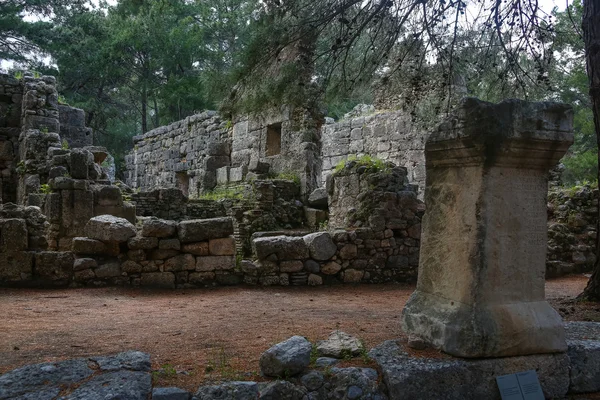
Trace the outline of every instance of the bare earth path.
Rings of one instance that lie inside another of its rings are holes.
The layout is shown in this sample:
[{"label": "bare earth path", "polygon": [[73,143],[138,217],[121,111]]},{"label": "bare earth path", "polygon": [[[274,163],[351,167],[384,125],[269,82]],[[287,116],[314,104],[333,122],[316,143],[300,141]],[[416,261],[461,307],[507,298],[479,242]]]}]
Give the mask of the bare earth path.
[{"label": "bare earth path", "polygon": [[[180,385],[192,390],[203,380],[219,377],[242,379],[256,379],[259,355],[270,346],[295,334],[306,336],[312,341],[323,339],[334,329],[340,329],[361,338],[369,348],[385,340],[402,336],[399,317],[403,306],[414,289],[412,285],[363,285],[310,288],[288,287],[266,288],[244,287],[199,290],[153,291],[113,288],[53,290],[32,290],[0,289],[0,373],[27,364],[59,359],[111,353],[134,349],[150,353],[156,370],[163,367],[164,373],[154,377],[164,384]],[[566,319],[594,319],[600,316],[600,305],[587,306],[583,311],[572,299],[585,288],[587,277],[580,275],[547,282],[547,297]]]}]

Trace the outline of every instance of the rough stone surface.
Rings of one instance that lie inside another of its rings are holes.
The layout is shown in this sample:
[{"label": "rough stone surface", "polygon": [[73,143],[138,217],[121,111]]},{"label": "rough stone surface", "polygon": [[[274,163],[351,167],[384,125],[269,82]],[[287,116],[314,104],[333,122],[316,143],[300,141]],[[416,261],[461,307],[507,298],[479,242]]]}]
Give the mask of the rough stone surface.
[{"label": "rough stone surface", "polygon": [[302,260],[309,257],[309,251],[305,241],[300,237],[276,236],[265,237],[254,239],[253,242],[254,252],[259,259],[266,259],[273,254],[279,260]]},{"label": "rough stone surface", "polygon": [[317,350],[320,356],[340,358],[344,358],[346,356],[358,356],[363,349],[363,346],[359,339],[339,330],[331,332],[327,340],[319,341],[317,344]]},{"label": "rough stone surface", "polygon": [[130,238],[136,236],[135,226],[125,219],[109,215],[100,215],[89,220],[86,226],[86,232],[88,237],[106,242],[125,242]]},{"label": "rough stone surface", "polygon": [[212,218],[214,219],[194,220],[181,221],[178,226],[178,230],[179,238],[182,243],[188,243],[205,241],[211,239],[225,238],[233,234],[233,224],[231,218]]},{"label": "rough stone surface", "polygon": [[262,374],[267,376],[278,377],[292,376],[301,372],[307,368],[310,362],[310,355],[312,347],[309,341],[300,336],[293,336],[293,337],[272,347],[262,354],[259,361]]},{"label": "rough stone surface", "polygon": [[177,227],[177,223],[173,221],[169,221],[155,218],[144,220],[142,227],[141,235],[145,237],[154,237],[161,238],[173,236],[176,232]]},{"label": "rough stone surface", "polygon": [[175,387],[158,387],[153,389],[152,394],[152,400],[189,400],[191,395],[190,393],[182,389]]},{"label": "rough stone surface", "polygon": [[562,352],[566,350],[565,334],[560,316],[544,299],[544,278],[547,241],[547,171],[555,165],[573,141],[571,107],[555,103],[529,103],[510,99],[497,105],[466,98],[456,114],[441,125],[428,139],[426,147],[427,170],[426,213],[423,222],[421,253],[425,255],[420,262],[417,288],[403,309],[402,324],[406,333],[419,337],[450,354],[463,357],[493,357]]},{"label": "rough stone surface", "polygon": [[304,240],[309,250],[310,256],[313,260],[324,261],[329,259],[335,255],[337,251],[337,246],[333,241],[329,233],[325,232],[319,232],[310,234],[303,237]]},{"label": "rough stone surface", "polygon": [[196,392],[195,397],[202,400],[245,400],[258,399],[259,392],[257,382],[237,382],[227,382],[220,385],[214,385],[200,386]]},{"label": "rough stone surface", "polygon": [[570,392],[575,393],[597,392],[600,391],[600,342],[589,340],[568,340],[568,353],[571,362],[570,375]]},{"label": "rough stone surface", "polygon": [[[566,353],[472,360],[452,358],[442,355],[437,359],[410,356],[396,341],[387,341],[369,351],[369,356],[374,359],[380,368],[391,399],[446,399],[450,400],[479,399],[501,400],[495,377],[530,370],[536,370],[545,398],[564,398],[569,388],[569,359]],[[427,395],[423,397],[425,387]]]},{"label": "rough stone surface", "polygon": [[151,392],[152,385],[151,381],[151,377],[149,373],[125,370],[110,372],[94,377],[80,386],[70,394],[64,397],[64,400],[96,400],[117,399],[140,400],[147,400]]}]

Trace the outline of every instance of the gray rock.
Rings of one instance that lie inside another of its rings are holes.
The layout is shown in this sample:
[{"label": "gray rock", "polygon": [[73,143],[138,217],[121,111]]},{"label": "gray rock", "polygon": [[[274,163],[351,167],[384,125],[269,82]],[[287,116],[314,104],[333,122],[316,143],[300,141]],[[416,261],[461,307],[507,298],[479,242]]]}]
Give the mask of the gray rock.
[{"label": "gray rock", "polygon": [[309,259],[310,260],[306,260],[304,264],[304,269],[309,272],[314,274],[318,274],[320,271],[320,264],[313,260]]},{"label": "gray rock", "polygon": [[120,276],[121,272],[120,270],[120,266],[118,262],[109,262],[109,263],[102,265],[95,269],[95,273],[96,277],[101,278],[111,278],[115,277]]},{"label": "gray rock", "polygon": [[158,237],[141,237],[137,236],[129,239],[128,244],[129,249],[134,250],[149,250],[158,247]]},{"label": "gray rock", "polygon": [[339,360],[335,358],[327,357],[318,357],[315,362],[315,366],[320,368],[332,366],[340,362],[339,361]]},{"label": "gray rock", "polygon": [[177,227],[177,223],[173,221],[169,221],[156,218],[152,218],[144,220],[142,227],[141,235],[145,237],[154,237],[161,238],[173,236],[175,235]]},{"label": "gray rock", "polygon": [[297,386],[287,381],[275,381],[260,386],[260,400],[302,400],[306,399],[307,391],[305,388]]},{"label": "gray rock", "polygon": [[309,257],[308,247],[302,237],[276,236],[264,237],[254,239],[252,242],[253,249],[258,259],[263,260],[272,255],[276,256],[278,260],[302,260]]},{"label": "gray rock", "polygon": [[349,368],[332,368],[330,371],[331,377],[327,380],[330,386],[328,390],[331,394],[346,393],[344,399],[352,400],[355,399],[386,399],[384,392],[378,381],[378,373],[374,369],[368,368],[363,368],[351,367]]},{"label": "gray rock", "polygon": [[258,386],[256,382],[238,382],[234,381],[232,382],[228,382],[218,385],[200,386],[194,396],[200,400],[257,400],[259,395]]},{"label": "gray rock", "polygon": [[569,392],[574,393],[578,393],[595,392],[600,391],[600,342],[592,340],[567,340],[568,350],[568,355],[571,361],[570,376],[570,385]]},{"label": "gray rock", "polygon": [[10,371],[0,376],[0,399],[11,399],[30,394],[28,398],[35,399],[39,398],[32,393],[39,394],[40,399],[47,398],[48,393],[54,393],[56,388],[60,388],[61,385],[68,385],[77,383],[89,377],[95,372],[88,367],[87,361],[82,359],[76,359],[53,363],[45,363],[30,365]]},{"label": "gray rock", "polygon": [[152,400],[190,400],[190,393],[182,389],[175,387],[155,387],[152,392]]},{"label": "gray rock", "polygon": [[130,238],[135,236],[136,234],[135,226],[125,219],[109,215],[101,215],[90,219],[86,226],[86,233],[88,237],[107,242],[125,242]]},{"label": "gray rock", "polygon": [[320,209],[326,209],[328,205],[328,197],[327,192],[325,188],[318,188],[311,193],[308,198],[309,206]]},{"label": "gray rock", "polygon": [[111,356],[103,357],[105,356],[95,357],[91,357],[90,359],[98,364],[100,369],[103,371],[114,371],[124,369],[147,372],[151,370],[150,355],[139,351],[127,351]]},{"label": "gray rock", "polygon": [[315,260],[324,261],[329,259],[335,255],[337,251],[337,246],[333,241],[329,233],[325,232],[317,232],[304,236],[303,238],[309,250],[311,258]]},{"label": "gray rock", "polygon": [[189,220],[180,222],[178,228],[179,239],[183,243],[199,242],[211,239],[226,238],[233,234],[233,224],[231,218],[225,217],[227,218],[218,218],[198,220]]},{"label": "gray rock", "polygon": [[600,323],[596,322],[571,321],[565,323],[565,331],[567,340],[589,340],[600,341]]},{"label": "gray rock", "polygon": [[79,271],[87,269],[93,269],[97,267],[98,265],[96,260],[91,258],[79,258],[81,259],[76,259],[73,264],[73,270],[75,271]]},{"label": "gray rock", "polygon": [[293,336],[285,341],[275,345],[262,354],[259,362],[262,373],[267,376],[276,377],[280,377],[293,376],[301,372],[309,366],[310,362],[310,356],[312,347],[309,341],[300,336]]},{"label": "gray rock", "polygon": [[315,391],[319,389],[323,386],[324,382],[324,378],[323,374],[318,371],[311,371],[302,376],[300,380],[301,380],[302,385],[306,387],[310,392]]},{"label": "gray rock", "polygon": [[88,255],[104,254],[107,250],[106,245],[101,241],[93,239],[82,237],[75,237],[72,241],[72,251],[77,254],[90,254]]},{"label": "gray rock", "polygon": [[331,332],[327,340],[317,342],[317,350],[319,355],[339,358],[343,358],[347,356],[358,356],[363,349],[363,346],[360,340],[342,331],[338,330]]},{"label": "gray rock", "polygon": [[115,400],[119,399],[136,400],[147,400],[150,395],[152,388],[151,375],[146,372],[123,370],[98,375],[84,383],[70,394],[60,399],[63,400],[104,400],[111,399]]},{"label": "gray rock", "polygon": [[375,360],[381,369],[383,376],[383,381],[386,385],[391,399],[443,399],[447,400],[472,399],[483,399],[500,400],[500,394],[494,377],[528,370],[536,370],[546,398],[563,398],[567,393],[569,386],[569,359],[566,353],[471,360],[445,357],[435,358],[416,358],[409,356],[402,346],[395,341],[387,341],[369,351],[369,356]]}]

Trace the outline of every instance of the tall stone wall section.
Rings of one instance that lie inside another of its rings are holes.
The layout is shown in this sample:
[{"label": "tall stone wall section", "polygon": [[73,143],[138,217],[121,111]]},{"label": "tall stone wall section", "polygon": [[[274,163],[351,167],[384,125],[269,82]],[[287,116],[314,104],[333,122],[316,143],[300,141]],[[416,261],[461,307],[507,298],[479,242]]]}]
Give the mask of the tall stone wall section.
[{"label": "tall stone wall section", "polygon": [[220,119],[215,111],[207,111],[187,118],[169,125],[152,130],[143,135],[134,137],[134,149],[126,158],[127,169],[125,175],[125,181],[130,186],[143,191],[149,191],[160,187],[169,188],[177,187],[183,190],[186,195],[213,189],[216,185],[216,170],[222,167],[230,165],[229,130],[228,123]]},{"label": "tall stone wall section", "polygon": [[19,80],[9,75],[0,74],[0,198],[1,202],[16,202],[16,190],[18,178],[16,171],[18,155],[18,142],[20,133],[22,100],[23,94],[23,88]]},{"label": "tall stone wall section", "polygon": [[424,153],[426,134],[413,125],[409,115],[400,111],[395,111],[358,117],[323,126],[321,136],[321,157],[322,161],[321,186],[326,181],[326,177],[331,174],[339,163],[353,156],[359,158],[364,155],[379,158],[407,168],[409,181],[419,186],[421,195],[425,187],[425,160]]}]

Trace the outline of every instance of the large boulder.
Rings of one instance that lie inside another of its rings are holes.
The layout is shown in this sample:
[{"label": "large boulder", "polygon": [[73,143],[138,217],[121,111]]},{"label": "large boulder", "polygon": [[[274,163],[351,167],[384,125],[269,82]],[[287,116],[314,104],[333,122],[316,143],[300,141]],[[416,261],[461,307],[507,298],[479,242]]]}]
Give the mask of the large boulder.
[{"label": "large boulder", "polygon": [[337,246],[333,241],[329,233],[327,232],[317,232],[304,236],[303,238],[308,248],[310,253],[310,257],[315,260],[324,261],[329,259],[335,255],[337,250]]},{"label": "large boulder", "polygon": [[311,193],[308,198],[308,202],[310,206],[319,209],[326,209],[328,206],[328,196],[326,188],[318,188]]},{"label": "large boulder", "polygon": [[309,251],[307,246],[302,237],[278,236],[272,236],[270,237],[263,237],[254,239],[252,244],[253,244],[254,251],[258,259],[262,260],[272,255],[276,256],[278,260],[301,260],[309,258]]},{"label": "large boulder", "polygon": [[259,394],[258,390],[258,386],[256,382],[247,382],[234,381],[216,385],[200,386],[195,394],[196,399],[209,400],[244,400],[257,399]]},{"label": "large boulder", "polygon": [[233,223],[231,218],[225,217],[223,218],[204,219],[183,221],[179,223],[178,230],[179,238],[182,243],[200,242],[212,239],[226,238],[233,234]]},{"label": "large boulder", "polygon": [[262,373],[267,376],[276,377],[280,377],[293,376],[303,371],[309,366],[312,347],[310,342],[302,336],[293,336],[285,341],[275,345],[262,354],[259,362]]},{"label": "large boulder", "polygon": [[130,238],[136,236],[135,226],[125,219],[109,215],[101,215],[90,219],[86,226],[86,235],[90,238],[100,240],[106,242],[125,242]]}]

